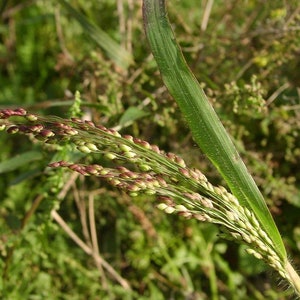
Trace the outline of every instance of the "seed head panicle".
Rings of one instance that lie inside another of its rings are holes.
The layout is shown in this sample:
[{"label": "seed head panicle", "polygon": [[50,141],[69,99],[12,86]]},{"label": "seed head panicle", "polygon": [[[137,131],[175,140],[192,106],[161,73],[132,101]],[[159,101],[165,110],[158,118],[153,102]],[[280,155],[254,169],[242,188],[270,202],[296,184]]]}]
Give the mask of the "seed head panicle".
[{"label": "seed head panicle", "polygon": [[[210,183],[202,172],[194,168],[189,168],[181,157],[171,152],[166,153],[157,146],[129,135],[122,136],[117,131],[95,124],[91,121],[85,121],[78,118],[66,119],[55,117],[44,117],[29,113],[22,108],[0,110],[0,130],[5,130],[11,134],[23,134],[32,136],[45,143],[55,144],[66,143],[73,144],[77,150],[85,154],[101,153],[107,159],[113,162],[116,166],[109,168],[96,164],[82,164],[63,161],[53,162],[48,165],[53,168],[63,167],[85,176],[93,176],[101,178],[109,184],[126,192],[133,196],[142,194],[150,196],[154,194],[158,202],[157,207],[168,214],[176,213],[185,218],[194,218],[200,221],[210,222],[218,224],[224,229],[222,235],[230,239],[245,243],[250,248],[246,251],[259,259],[263,259],[271,266],[284,273],[284,269],[272,241],[260,225],[253,212],[240,204],[237,198],[221,186],[215,186]],[[126,167],[118,164],[126,163]]]}]

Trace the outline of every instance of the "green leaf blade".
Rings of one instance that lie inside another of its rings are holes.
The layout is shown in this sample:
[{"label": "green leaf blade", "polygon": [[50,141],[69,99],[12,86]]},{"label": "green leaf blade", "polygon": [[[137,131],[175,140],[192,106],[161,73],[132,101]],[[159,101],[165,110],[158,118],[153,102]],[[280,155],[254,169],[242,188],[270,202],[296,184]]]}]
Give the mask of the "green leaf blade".
[{"label": "green leaf blade", "polygon": [[13,171],[21,167],[34,161],[36,161],[42,159],[43,156],[42,156],[41,152],[35,151],[28,151],[0,163],[0,174],[8,172]]},{"label": "green leaf blade", "polygon": [[133,57],[127,50],[122,47],[104,31],[91,22],[82,14],[73,8],[69,3],[64,0],[59,0],[60,4],[79,22],[84,30],[90,38],[92,40],[101,48],[105,51],[110,58],[120,67],[126,70],[133,61]]},{"label": "green leaf blade", "polygon": [[213,163],[225,180],[232,192],[242,204],[253,211],[263,227],[272,240],[278,252],[278,254],[283,260],[287,259],[284,245],[274,221],[258,188],[239,155],[234,145],[225,129],[205,95],[197,80],[187,65],[183,56],[180,48],[176,42],[174,35],[168,20],[164,0],[144,0],[143,6],[145,31],[153,54],[161,73],[162,78],[170,93],[176,101],[189,125],[193,135],[194,139],[202,150]]}]

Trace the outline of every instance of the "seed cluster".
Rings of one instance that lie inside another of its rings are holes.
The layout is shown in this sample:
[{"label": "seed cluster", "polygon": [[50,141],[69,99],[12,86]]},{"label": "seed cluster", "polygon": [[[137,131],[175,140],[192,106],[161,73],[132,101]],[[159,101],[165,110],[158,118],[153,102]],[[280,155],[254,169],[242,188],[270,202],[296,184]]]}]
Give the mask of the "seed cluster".
[{"label": "seed cluster", "polygon": [[[245,207],[241,206],[237,199],[223,187],[213,186],[199,170],[188,168],[183,159],[172,153],[165,153],[156,146],[137,138],[128,135],[122,136],[115,130],[106,128],[100,125],[96,125],[92,122],[74,118],[67,120],[56,117],[43,117],[27,113],[24,109],[6,110],[0,111],[0,129],[5,130],[11,134],[19,133],[33,136],[46,143],[57,144],[65,142],[74,144],[78,151],[88,154],[93,153],[102,153],[105,157],[119,165],[113,168],[108,168],[95,164],[89,165],[60,161],[49,164],[50,167],[64,167],[86,176],[96,176],[105,180],[111,185],[127,192],[132,196],[136,196],[140,194],[156,195],[158,203],[157,207],[168,214],[176,213],[186,218],[194,218],[198,220],[219,224],[223,229],[224,237],[242,242],[249,246],[248,253],[253,255],[257,258],[265,260],[268,264],[277,270],[285,277],[284,267],[276,252],[276,247],[261,226],[252,211]],[[123,162],[130,163],[137,171],[131,170],[121,165]],[[14,120],[15,117],[22,120],[21,124]]]}]

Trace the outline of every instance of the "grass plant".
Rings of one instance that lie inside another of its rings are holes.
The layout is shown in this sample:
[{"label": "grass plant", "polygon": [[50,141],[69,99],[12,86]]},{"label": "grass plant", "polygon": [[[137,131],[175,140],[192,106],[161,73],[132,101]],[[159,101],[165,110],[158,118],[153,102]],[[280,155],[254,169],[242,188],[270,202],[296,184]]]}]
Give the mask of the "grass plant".
[{"label": "grass plant", "polygon": [[[219,184],[214,184],[204,174],[200,167],[190,167],[191,163],[170,151],[164,151],[156,144],[139,137],[140,130],[135,122],[147,116],[155,115],[157,94],[148,94],[142,89],[138,89],[140,94],[147,94],[143,104],[124,107],[121,98],[125,97],[138,74],[131,74],[132,78],[122,82],[128,75],[134,59],[130,37],[120,46],[100,28],[66,1],[60,0],[60,4],[80,25],[91,39],[111,61],[111,66],[95,56],[95,62],[100,64],[98,72],[104,72],[108,89],[95,103],[85,104],[78,91],[68,113],[70,118],[32,113],[31,109],[11,107],[0,109],[0,129],[13,136],[20,135],[21,143],[25,143],[21,135],[29,136],[32,146],[23,153],[0,163],[0,173],[5,174],[27,167],[29,163],[36,167],[14,179],[15,184],[22,183],[14,195],[11,190],[8,200],[19,199],[9,204],[4,203],[7,232],[14,231],[15,235],[2,232],[1,241],[7,240],[0,248],[3,258],[2,285],[5,297],[18,297],[17,291],[12,290],[11,278],[18,275],[18,270],[13,270],[22,256],[28,256],[27,248],[35,247],[35,260],[21,267],[27,270],[39,266],[32,289],[26,289],[20,284],[17,289],[27,291],[23,294],[27,297],[34,295],[34,286],[42,283],[46,285],[43,296],[49,296],[53,284],[56,288],[58,299],[61,295],[59,291],[65,289],[45,271],[59,265],[61,269],[55,276],[67,276],[69,269],[77,270],[79,275],[71,271],[70,283],[78,287],[77,296],[81,294],[80,287],[85,290],[90,278],[97,278],[89,292],[81,292],[85,297],[107,299],[142,299],[171,297],[172,293],[180,298],[203,299],[246,299],[249,290],[254,290],[252,299],[265,299],[260,291],[250,286],[246,288],[241,284],[238,293],[239,279],[223,257],[224,250],[211,250],[216,241],[216,230],[210,224],[217,224],[219,229],[218,237],[226,240],[226,249],[233,242],[238,243],[243,251],[252,256],[258,266],[260,260],[277,272],[274,278],[281,278],[286,286],[291,288],[287,295],[300,295],[300,279],[288,257],[286,247],[263,196],[242,160],[230,135],[223,125],[200,84],[187,64],[171,27],[164,0],[144,0],[142,9],[144,26],[147,40],[167,90],[176,102],[190,130],[194,140],[218,172],[223,181]],[[243,93],[250,94],[247,109],[254,104],[257,118],[264,118],[265,104],[262,99],[263,92],[257,78],[253,76],[249,84],[241,88],[233,81],[223,89],[232,99],[232,111],[235,117],[241,113]],[[33,189],[35,197],[28,205],[22,217],[6,212],[20,210],[22,199],[32,197],[30,183],[33,177],[44,183],[37,190]],[[71,205],[66,210],[62,210],[63,202],[69,202],[67,195],[72,188],[73,201],[79,213],[80,225],[76,222],[76,217],[71,215],[69,224],[65,220]],[[181,224],[191,224],[192,231],[203,227],[203,234],[185,237],[187,249],[181,237],[177,237]],[[86,253],[96,267],[96,273],[82,267],[76,259],[79,249]],[[203,284],[185,266],[184,259],[188,259],[191,269],[200,264],[207,282]],[[85,117],[83,108],[103,111],[102,122],[92,121]],[[67,255],[70,247],[57,232],[61,228],[79,247],[74,253]],[[167,245],[164,229],[167,219],[175,226],[172,245]],[[110,257],[121,257],[124,263],[139,261],[135,266],[126,265],[122,270],[117,262],[109,263]],[[211,96],[218,96],[217,81],[207,79]],[[147,72],[152,71],[157,67],[151,65],[140,80],[150,85],[154,84]],[[126,229],[131,232],[132,250],[126,237],[118,244],[116,232],[127,237]],[[226,288],[222,287],[215,268],[226,274]],[[50,235],[54,237],[58,255],[48,248]],[[172,105],[163,112],[168,116],[159,122],[167,124],[173,111]],[[103,237],[105,230],[97,232],[97,215],[109,234]],[[114,128],[109,128],[118,112],[122,112],[119,124]],[[146,239],[158,246],[149,254]],[[269,288],[269,299],[279,299],[278,294]],[[151,216],[162,226],[161,232],[153,226]],[[169,215],[168,217],[153,212],[155,207]],[[127,9],[132,13],[135,5],[128,0]],[[252,63],[262,64],[261,52]],[[133,221],[128,221],[132,216],[141,225],[136,229]],[[131,125],[133,133],[119,133]],[[124,1],[118,1],[119,12],[124,10]],[[201,25],[202,30],[206,30],[207,15]],[[262,123],[267,129],[270,121],[266,117]],[[151,264],[162,266],[159,274]],[[144,111],[149,102],[153,107],[152,111]],[[98,207],[95,200],[97,194],[102,199]],[[170,249],[179,257],[176,261],[171,256]],[[124,91],[123,96],[119,97],[116,87]],[[275,98],[271,95],[267,103],[271,104]],[[211,9],[208,5],[204,10],[208,15]],[[64,48],[69,60],[74,60]],[[93,186],[94,191],[89,193],[89,185]],[[295,140],[289,139],[291,145],[295,145]],[[107,10],[112,5],[107,0]],[[179,218],[183,219],[182,223],[177,224]],[[157,284],[151,283],[154,276]],[[97,206],[101,215],[96,214]],[[84,274],[86,281],[79,277]],[[283,86],[278,93],[288,87]],[[143,276],[143,284],[138,280]],[[148,57],[145,64],[152,60]],[[108,253],[105,258],[102,251]],[[249,155],[247,162],[252,162]]]}]

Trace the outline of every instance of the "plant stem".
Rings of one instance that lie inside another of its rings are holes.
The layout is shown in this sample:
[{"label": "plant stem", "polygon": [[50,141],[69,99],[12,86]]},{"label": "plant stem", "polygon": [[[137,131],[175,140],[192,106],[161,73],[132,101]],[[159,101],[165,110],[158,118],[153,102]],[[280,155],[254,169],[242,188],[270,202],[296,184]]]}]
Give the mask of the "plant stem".
[{"label": "plant stem", "polygon": [[289,279],[289,282],[292,286],[293,287],[296,294],[300,299],[300,278],[299,276],[293,267],[290,263],[291,262],[287,262],[286,267],[286,271],[288,275]]}]

